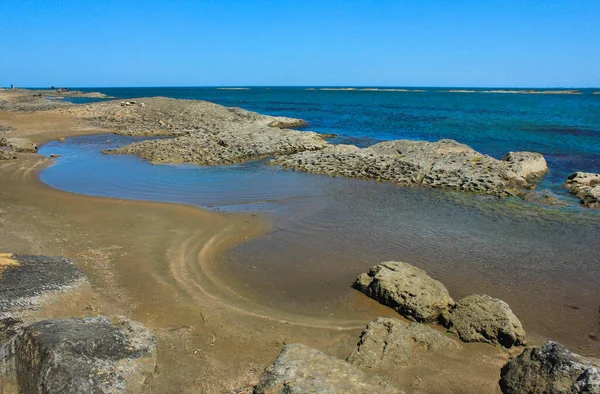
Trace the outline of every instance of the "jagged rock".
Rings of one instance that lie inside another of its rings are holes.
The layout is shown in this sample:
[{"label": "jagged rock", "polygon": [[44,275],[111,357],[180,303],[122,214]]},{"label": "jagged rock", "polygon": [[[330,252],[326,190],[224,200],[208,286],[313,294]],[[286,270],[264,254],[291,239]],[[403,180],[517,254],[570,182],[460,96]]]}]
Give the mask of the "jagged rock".
[{"label": "jagged rock", "polygon": [[542,176],[548,172],[548,168],[546,160],[541,154],[533,152],[509,152],[502,160],[510,164],[510,168],[519,176],[525,179],[538,178]]},{"label": "jagged rock", "polygon": [[0,146],[9,147],[13,149],[17,152],[36,152],[38,147],[34,144],[29,139],[25,138],[18,138],[14,137],[12,138],[0,138]]},{"label": "jagged rock", "polygon": [[568,179],[563,186],[569,190],[573,194],[577,195],[582,200],[582,204],[588,207],[600,208],[600,174],[577,172],[568,177]]},{"label": "jagged rock", "polygon": [[254,391],[255,394],[336,393],[402,393],[373,374],[369,375],[363,372],[356,367],[342,360],[327,355],[315,349],[299,344],[285,345],[281,353],[272,365],[268,367]]},{"label": "jagged rock", "polygon": [[417,323],[408,324],[394,318],[386,318],[380,317],[368,324],[361,336],[357,346],[346,360],[355,365],[371,369],[397,369],[408,364],[417,348],[426,348],[427,352],[436,353],[443,351],[457,351],[462,347],[455,341],[442,333],[423,324]]},{"label": "jagged rock", "polygon": [[600,393],[600,360],[589,359],[570,352],[557,342],[548,342],[541,347],[526,348],[523,353],[508,362],[502,370],[500,384],[503,394],[519,394],[523,393],[536,394],[560,394],[581,393],[596,394]]},{"label": "jagged rock", "polygon": [[152,374],[156,366],[156,339],[153,333],[140,323],[125,319],[112,322],[103,316],[95,318],[39,321],[23,328],[4,345],[0,349],[0,357],[3,368],[3,380],[11,379],[17,382],[19,392],[32,393],[141,393],[148,374]]},{"label": "jagged rock", "polygon": [[399,262],[385,262],[371,268],[368,273],[361,274],[355,282],[353,286],[370,297],[385,305],[392,307],[403,316],[421,322],[428,322],[437,321],[441,313],[446,311],[455,304],[444,285],[428,276],[425,271],[405,263]]},{"label": "jagged rock", "polygon": [[525,332],[519,320],[505,302],[486,295],[470,295],[457,302],[455,307],[442,315],[442,323],[452,331],[457,333],[462,341],[469,342],[483,342],[501,345],[506,348],[510,348],[514,346],[520,346],[525,344]]},{"label": "jagged rock", "polygon": [[88,280],[69,259],[62,257],[23,255],[6,253],[0,253],[0,344],[14,333],[23,322],[20,316],[20,311],[38,308],[41,300],[46,296],[74,288]]},{"label": "jagged rock", "polygon": [[0,146],[0,160],[7,160],[16,159],[16,153],[13,147],[5,146]]},{"label": "jagged rock", "polygon": [[515,196],[520,189],[533,187],[527,180],[540,175],[547,169],[544,158],[537,153],[519,152],[509,154],[505,160],[499,160],[480,153],[465,145],[452,140],[443,139],[437,142],[400,140],[383,142],[362,149],[349,145],[340,145],[330,146],[320,151],[307,151],[292,155],[276,157],[271,163],[285,168],[316,173],[397,183],[403,185],[419,185],[435,188],[444,188],[503,197]]}]

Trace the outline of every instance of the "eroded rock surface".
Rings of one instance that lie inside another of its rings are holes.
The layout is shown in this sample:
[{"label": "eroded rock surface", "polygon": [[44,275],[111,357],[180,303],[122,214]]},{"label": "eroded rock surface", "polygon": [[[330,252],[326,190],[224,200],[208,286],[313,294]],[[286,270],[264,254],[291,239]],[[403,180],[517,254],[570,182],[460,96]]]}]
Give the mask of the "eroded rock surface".
[{"label": "eroded rock surface", "polygon": [[16,152],[12,147],[4,146],[0,146],[0,160],[7,160],[16,159]]},{"label": "eroded rock surface", "polygon": [[437,321],[441,313],[449,310],[455,303],[442,283],[429,277],[425,271],[408,264],[400,262],[385,262],[371,268],[368,273],[361,274],[355,282],[353,286],[370,297],[385,305],[392,307],[403,316],[421,322],[428,322]]},{"label": "eroded rock surface", "polygon": [[390,182],[405,185],[419,185],[436,188],[444,188],[504,197],[516,195],[517,190],[534,187],[527,180],[545,173],[547,169],[544,158],[537,153],[523,152],[510,153],[504,160],[498,160],[478,152],[468,146],[452,140],[443,139],[437,142],[400,140],[383,142],[361,149],[351,145],[340,145],[330,146],[320,151],[309,151],[287,156],[276,157],[271,163],[285,168],[315,173]]},{"label": "eroded rock surface", "polygon": [[0,138],[0,147],[8,147],[12,149],[17,152],[37,152],[37,146],[30,140],[26,138],[20,138],[14,137],[12,138]]},{"label": "eroded rock surface", "polygon": [[568,180],[564,183],[564,187],[568,189],[572,193],[578,196],[581,200],[583,205],[589,207],[600,208],[600,174],[577,172],[569,176]]},{"label": "eroded rock surface", "polygon": [[483,342],[500,345],[506,348],[510,348],[514,346],[520,346],[525,344],[525,332],[520,321],[504,301],[485,295],[470,295],[458,301],[453,309],[443,314],[442,321],[450,330],[456,332],[464,342]]},{"label": "eroded rock surface", "polygon": [[460,345],[454,340],[440,332],[433,329],[423,324],[417,323],[408,324],[393,318],[377,318],[368,325],[361,335],[358,345],[346,360],[355,365],[371,369],[397,369],[409,363],[415,351],[425,348],[426,351],[434,354],[439,352],[460,350]]},{"label": "eroded rock surface", "polygon": [[336,393],[402,393],[375,375],[366,374],[356,367],[342,360],[329,356],[318,350],[299,344],[285,345],[281,353],[272,365],[268,367],[254,391],[255,394]]},{"label": "eroded rock surface", "polygon": [[536,394],[557,394],[580,393],[596,394],[600,392],[600,360],[588,359],[572,353],[556,342],[548,342],[541,347],[526,348],[523,353],[514,359],[510,360],[502,370],[500,384],[503,393],[510,394],[519,394],[523,393]]},{"label": "eroded rock surface", "polygon": [[0,356],[2,360],[4,380],[16,380],[19,392],[30,393],[138,393],[142,391],[146,378],[153,373],[156,365],[156,339],[153,333],[141,324],[130,320],[112,321],[103,317],[95,318],[39,321],[23,328],[0,349]]}]

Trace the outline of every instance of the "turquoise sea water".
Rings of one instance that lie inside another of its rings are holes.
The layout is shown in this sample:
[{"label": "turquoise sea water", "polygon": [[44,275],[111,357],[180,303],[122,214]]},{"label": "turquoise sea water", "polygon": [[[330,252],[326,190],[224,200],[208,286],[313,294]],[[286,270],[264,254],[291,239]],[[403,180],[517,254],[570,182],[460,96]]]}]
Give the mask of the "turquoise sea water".
[{"label": "turquoise sea water", "polygon": [[55,165],[42,172],[41,179],[54,187],[79,193],[124,198],[184,202],[215,209],[261,211],[274,215],[274,226],[267,236],[240,245],[226,255],[221,270],[233,279],[232,286],[260,302],[282,309],[322,314],[351,313],[355,292],[349,286],[357,275],[380,261],[401,260],[418,265],[446,284],[456,298],[475,292],[490,294],[507,301],[522,319],[529,333],[583,348],[589,353],[600,354],[598,308],[600,304],[600,212],[579,207],[577,199],[568,195],[560,186],[573,170],[600,172],[600,96],[584,90],[582,95],[530,95],[438,92],[434,88],[424,92],[325,91],[296,88],[253,88],[249,90],[218,90],[214,88],[135,88],[127,89],[94,89],[122,99],[157,95],[180,98],[201,99],[269,114],[304,118],[311,124],[306,129],[340,135],[335,141],[365,145],[387,139],[405,138],[431,140],[450,137],[500,159],[507,151],[528,150],[542,152],[550,164],[550,174],[543,179],[539,188],[548,188],[574,205],[567,208],[547,208],[519,201],[499,200],[467,194],[417,188],[404,188],[386,184],[283,171],[260,162],[221,167],[155,166],[132,156],[101,155],[100,151],[133,142],[133,138],[110,135],[70,138],[64,143],[52,142],[41,148],[41,154],[61,153]]}]

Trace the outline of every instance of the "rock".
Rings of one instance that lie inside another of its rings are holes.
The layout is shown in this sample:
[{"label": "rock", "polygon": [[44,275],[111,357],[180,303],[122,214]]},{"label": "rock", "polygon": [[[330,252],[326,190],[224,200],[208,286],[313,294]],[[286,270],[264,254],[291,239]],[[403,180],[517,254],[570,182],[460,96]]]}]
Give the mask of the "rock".
[{"label": "rock", "polygon": [[67,140],[67,138],[63,137],[62,137],[58,139],[58,142],[66,142]]},{"label": "rock", "polygon": [[408,324],[394,318],[384,318],[380,317],[370,323],[362,333],[358,344],[346,360],[352,364],[369,369],[397,369],[408,364],[417,348],[425,347],[427,352],[436,353],[444,351],[456,351],[462,348],[456,341],[441,333],[423,324],[417,323]]},{"label": "rock", "polygon": [[443,139],[437,142],[399,140],[382,142],[367,148],[360,149],[354,146],[342,145],[330,146],[320,151],[308,151],[288,156],[278,156],[270,163],[284,168],[336,176],[342,176],[396,183],[402,185],[418,185],[435,188],[443,188],[504,197],[514,196],[521,189],[534,187],[527,179],[542,175],[545,161],[541,155],[528,152],[518,152],[510,154],[506,160],[499,160],[480,153],[465,145],[452,140]]},{"label": "rock", "polygon": [[255,394],[261,394],[330,393],[401,393],[401,392],[374,375],[369,375],[363,372],[356,367],[342,360],[327,355],[315,349],[299,344],[285,345],[281,353],[272,365],[268,367],[254,391]]},{"label": "rock", "polygon": [[48,157],[52,158],[58,158],[62,156],[58,154],[50,154],[51,155]]},{"label": "rock", "polygon": [[541,347],[526,348],[523,353],[508,362],[502,370],[500,384],[503,394],[518,394],[522,393],[537,394],[600,393],[600,360],[589,359],[570,352],[557,342],[548,342]]},{"label": "rock", "polygon": [[86,277],[75,266],[70,260],[63,257],[41,256],[0,253],[0,316],[0,342],[4,341],[18,329],[18,323],[22,322],[20,311],[38,308],[42,300],[47,296],[72,289],[87,281]]},{"label": "rock", "polygon": [[539,192],[535,191],[528,191],[518,195],[526,201],[535,203],[546,206],[553,206],[564,207],[569,206],[569,203],[560,199],[553,193],[549,190],[545,189]]},{"label": "rock", "polygon": [[573,194],[577,195],[581,200],[583,205],[587,207],[600,208],[600,174],[577,172],[568,177],[568,179],[563,186],[569,190]]},{"label": "rock", "polygon": [[402,262],[385,262],[371,268],[368,273],[361,274],[355,282],[353,286],[370,297],[385,305],[392,307],[403,316],[421,322],[430,322],[437,321],[441,313],[449,310],[455,303],[442,283],[429,277],[423,270]]},{"label": "rock", "polygon": [[486,295],[470,295],[458,301],[453,309],[443,314],[442,323],[452,331],[457,333],[462,341],[469,342],[483,342],[500,345],[506,348],[525,345],[525,332],[519,320],[505,302]]},{"label": "rock", "polygon": [[118,321],[102,317],[95,318],[39,321],[23,328],[0,349],[0,357],[3,361],[5,380],[7,374],[17,381],[19,392],[32,393],[142,393],[146,378],[153,373],[156,366],[156,339],[153,333],[140,323],[125,319]]},{"label": "rock", "polygon": [[34,144],[29,139],[25,138],[19,138],[13,137],[15,138],[0,138],[0,146],[9,147],[13,148],[17,152],[36,152],[38,147]]},{"label": "rock", "polygon": [[545,159],[541,154],[532,152],[510,152],[502,159],[509,164],[511,169],[519,176],[525,179],[533,179],[538,178],[544,175],[548,172],[548,167]]},{"label": "rock", "polygon": [[7,160],[16,159],[16,154],[15,150],[11,147],[5,146],[0,146],[0,160]]}]

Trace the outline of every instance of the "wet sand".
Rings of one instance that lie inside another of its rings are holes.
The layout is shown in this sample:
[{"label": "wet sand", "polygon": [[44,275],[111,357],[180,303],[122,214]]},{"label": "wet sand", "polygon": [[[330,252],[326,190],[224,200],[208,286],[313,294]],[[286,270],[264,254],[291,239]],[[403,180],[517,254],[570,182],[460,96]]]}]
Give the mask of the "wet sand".
[{"label": "wet sand", "polygon": [[[3,252],[68,256],[89,278],[90,286],[49,305],[38,314],[44,317],[122,315],[140,321],[156,332],[159,339],[157,372],[149,384],[147,392],[227,392],[249,388],[278,354],[283,344],[299,342],[345,359],[355,345],[364,326],[376,316],[394,316],[393,311],[357,293],[352,313],[343,312],[325,317],[316,314],[298,313],[260,305],[231,288],[232,279],[219,266],[220,257],[225,250],[266,233],[270,227],[268,219],[250,214],[220,214],[184,205],[123,200],[84,196],[60,191],[44,185],[38,178],[40,170],[52,164],[52,160],[33,154],[21,154],[18,160],[0,162],[0,243]],[[394,378],[406,391],[448,392],[459,389],[463,392],[498,392],[499,369],[508,356],[494,347],[477,344],[464,346],[465,350],[451,360],[441,358],[416,360],[412,367]],[[27,136],[39,143],[60,137],[100,132],[68,119],[42,114],[0,113],[0,122],[7,122],[18,128],[14,135]]]}]

